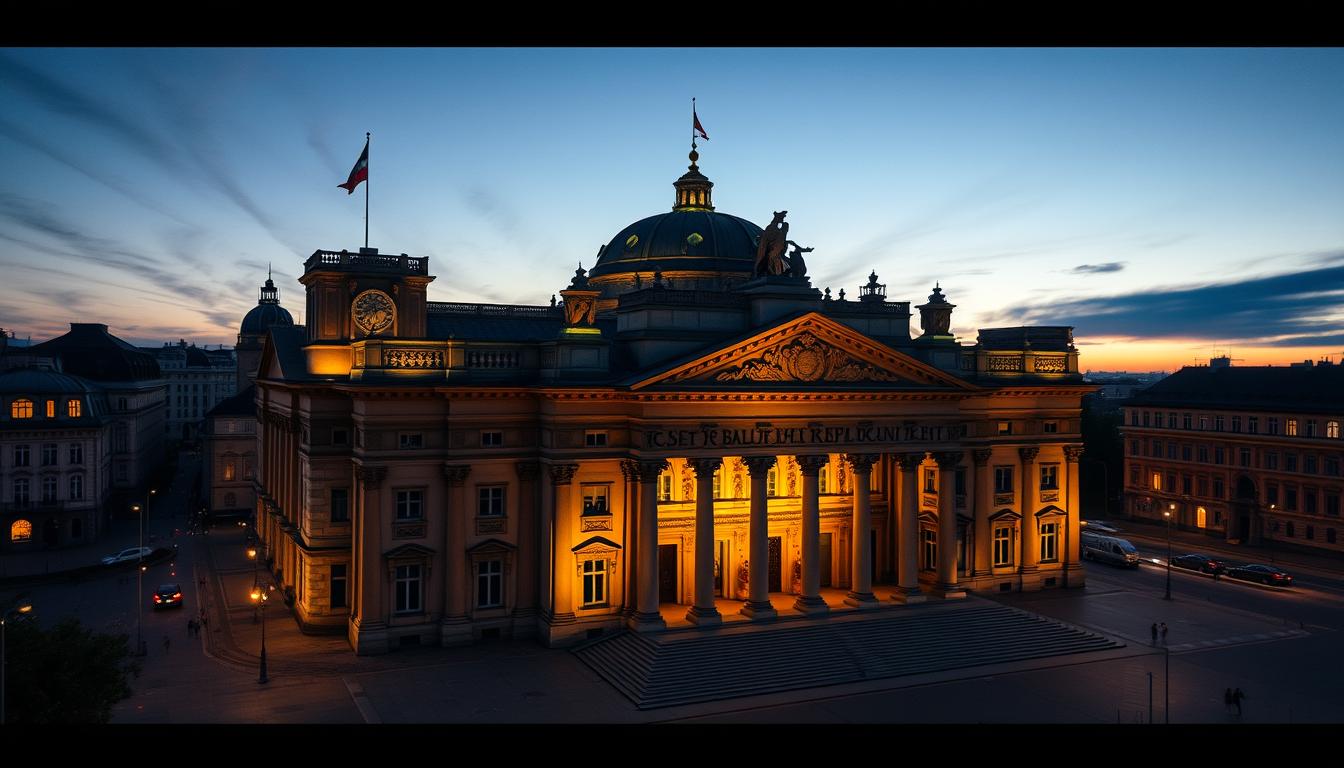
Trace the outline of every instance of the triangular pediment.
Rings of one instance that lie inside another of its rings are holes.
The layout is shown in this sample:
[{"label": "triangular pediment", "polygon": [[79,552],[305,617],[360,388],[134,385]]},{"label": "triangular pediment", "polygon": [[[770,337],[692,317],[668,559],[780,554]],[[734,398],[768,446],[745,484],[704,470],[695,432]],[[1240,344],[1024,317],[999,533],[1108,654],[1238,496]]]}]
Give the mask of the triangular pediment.
[{"label": "triangular pediment", "polygon": [[931,388],[967,390],[975,389],[974,385],[895,350],[843,324],[812,312],[767,329],[750,337],[697,356],[632,385],[635,390],[657,385],[682,385],[720,387],[774,385],[801,385],[809,387],[872,385],[883,388]]}]

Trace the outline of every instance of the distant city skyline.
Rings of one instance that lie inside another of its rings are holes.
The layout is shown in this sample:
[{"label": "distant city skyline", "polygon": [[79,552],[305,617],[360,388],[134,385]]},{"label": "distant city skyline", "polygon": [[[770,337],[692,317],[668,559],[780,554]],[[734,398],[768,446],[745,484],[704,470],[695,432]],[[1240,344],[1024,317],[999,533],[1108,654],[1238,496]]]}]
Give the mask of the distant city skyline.
[{"label": "distant city skyline", "polygon": [[1241,365],[1286,364],[1344,354],[1344,51],[1337,49],[743,49],[312,49],[6,49],[0,52],[0,147],[9,170],[0,187],[0,262],[6,274],[0,325],[41,342],[65,332],[71,322],[99,322],[130,343],[152,347],[176,339],[230,346],[271,265],[283,305],[302,323],[302,263],[315,249],[356,249],[363,243],[363,193],[340,190],[370,131],[371,246],[430,258],[430,300],[545,304],[622,226],[672,207],[672,182],[686,169],[692,95],[710,140],[700,142],[700,169],[713,181],[716,208],[765,225],[773,211],[788,209],[792,237],[816,250],[808,258],[814,285],[853,296],[874,269],[892,301],[923,302],[937,282],[954,305],[952,331],[971,343],[979,327],[1073,324],[1084,370],[1167,371],[1227,353]]}]

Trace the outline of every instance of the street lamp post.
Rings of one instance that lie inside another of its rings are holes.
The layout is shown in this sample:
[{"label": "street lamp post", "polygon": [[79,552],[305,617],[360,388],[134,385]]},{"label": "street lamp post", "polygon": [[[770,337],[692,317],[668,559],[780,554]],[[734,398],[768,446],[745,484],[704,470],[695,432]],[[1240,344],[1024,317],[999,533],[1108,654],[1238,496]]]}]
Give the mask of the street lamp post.
[{"label": "street lamp post", "polygon": [[251,595],[251,600],[260,607],[261,617],[261,638],[260,665],[258,683],[263,684],[268,683],[265,638],[265,629],[264,610],[268,597],[267,588],[255,583]]},{"label": "street lamp post", "polygon": [[1164,514],[1167,524],[1167,544],[1166,575],[1165,600],[1171,600],[1171,559],[1172,555],[1171,538],[1171,523],[1175,508],[1175,503],[1170,503]]},{"label": "street lamp post", "polygon": [[0,727],[6,723],[5,696],[6,690],[5,669],[5,655],[6,629],[8,621],[12,617],[29,613],[32,609],[32,605],[25,600],[24,596],[20,596],[13,601],[10,607],[0,613]]}]

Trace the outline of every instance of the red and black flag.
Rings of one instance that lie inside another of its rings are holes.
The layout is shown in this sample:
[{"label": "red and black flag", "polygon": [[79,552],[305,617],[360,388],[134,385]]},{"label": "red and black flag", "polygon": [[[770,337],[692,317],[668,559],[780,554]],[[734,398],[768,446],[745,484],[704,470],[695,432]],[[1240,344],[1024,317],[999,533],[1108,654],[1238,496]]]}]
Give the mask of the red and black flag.
[{"label": "red and black flag", "polygon": [[693,129],[694,133],[698,133],[701,138],[708,141],[708,137],[699,120],[693,107]]},{"label": "red and black flag", "polygon": [[368,161],[369,145],[367,137],[366,139],[366,145],[349,175],[348,180],[344,183],[338,185],[338,187],[346,189],[348,194],[353,194],[354,189],[361,182],[368,180]]}]

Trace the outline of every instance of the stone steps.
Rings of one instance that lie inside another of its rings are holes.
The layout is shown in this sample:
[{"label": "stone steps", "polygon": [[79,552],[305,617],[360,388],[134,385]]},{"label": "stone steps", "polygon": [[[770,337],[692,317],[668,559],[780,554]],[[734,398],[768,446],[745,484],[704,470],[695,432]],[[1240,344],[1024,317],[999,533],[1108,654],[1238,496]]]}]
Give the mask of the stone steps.
[{"label": "stone steps", "polygon": [[910,607],[879,614],[856,615],[817,621],[782,621],[766,625],[743,624],[707,630],[682,630],[645,634],[626,632],[580,646],[572,652],[643,710],[790,690],[1102,650],[1121,646],[1105,637],[1013,608],[987,603],[961,603],[953,607],[941,605]]}]

